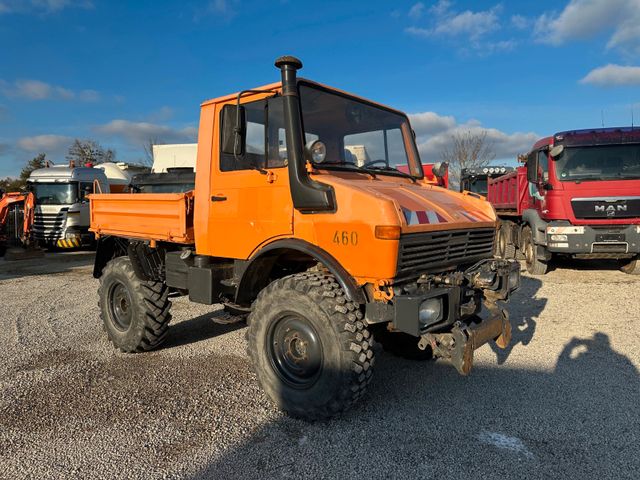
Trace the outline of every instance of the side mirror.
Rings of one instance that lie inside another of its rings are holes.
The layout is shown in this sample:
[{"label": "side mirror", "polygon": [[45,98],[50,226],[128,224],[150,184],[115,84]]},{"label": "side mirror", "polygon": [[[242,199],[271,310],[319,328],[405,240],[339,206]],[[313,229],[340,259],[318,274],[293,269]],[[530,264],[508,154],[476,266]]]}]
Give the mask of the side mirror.
[{"label": "side mirror", "polygon": [[557,158],[561,156],[564,150],[564,145],[555,145],[550,151],[549,153],[553,159]]},{"label": "side mirror", "polygon": [[245,107],[238,105],[224,105],[222,113],[222,152],[226,154],[237,155],[242,155],[245,153],[246,139],[246,128]]},{"label": "side mirror", "polygon": [[437,162],[439,163],[435,163],[432,167],[432,174],[438,178],[443,178],[446,176],[448,169],[449,165],[448,162]]},{"label": "side mirror", "polygon": [[535,152],[528,156],[526,166],[527,164],[527,180],[532,183],[537,184],[539,180],[538,177],[538,162],[537,155]]}]

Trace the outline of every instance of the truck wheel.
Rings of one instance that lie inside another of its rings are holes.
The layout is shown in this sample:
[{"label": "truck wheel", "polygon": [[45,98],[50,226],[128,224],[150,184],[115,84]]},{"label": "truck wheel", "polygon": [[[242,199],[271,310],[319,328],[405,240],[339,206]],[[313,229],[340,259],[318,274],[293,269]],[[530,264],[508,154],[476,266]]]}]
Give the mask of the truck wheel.
[{"label": "truck wheel", "polygon": [[536,247],[533,241],[533,236],[530,227],[525,227],[523,230],[523,247],[527,271],[533,275],[543,275],[547,272],[548,266],[547,262],[537,256]]},{"label": "truck wheel", "polygon": [[99,305],[104,327],[110,341],[120,350],[127,353],[147,351],[157,348],[165,339],[171,317],[170,312],[171,303],[168,297],[169,289],[163,282],[144,281],[139,279],[135,273],[128,257],[118,257],[106,265],[100,278],[99,295]]},{"label": "truck wheel", "polygon": [[511,259],[515,258],[516,250],[515,245],[508,240],[508,228],[503,222],[498,231],[496,245],[496,255],[501,258],[507,259]]},{"label": "truck wheel", "polygon": [[636,257],[636,258],[628,260],[625,262],[620,262],[620,270],[625,273],[633,275],[640,275],[640,257]]},{"label": "truck wheel", "polygon": [[418,338],[401,332],[391,332],[386,329],[386,325],[381,326],[383,327],[374,332],[374,337],[378,343],[382,345],[383,349],[396,356],[410,360],[421,361],[431,360],[433,357],[432,349],[428,347],[424,350],[418,349]]},{"label": "truck wheel", "polygon": [[363,316],[359,305],[346,299],[345,293],[332,275],[321,272],[306,272],[285,277],[274,281],[261,291],[248,318],[248,354],[260,385],[278,407],[293,416],[310,420],[330,417],[348,409],[363,395],[371,378],[374,359],[371,336],[363,321]]}]

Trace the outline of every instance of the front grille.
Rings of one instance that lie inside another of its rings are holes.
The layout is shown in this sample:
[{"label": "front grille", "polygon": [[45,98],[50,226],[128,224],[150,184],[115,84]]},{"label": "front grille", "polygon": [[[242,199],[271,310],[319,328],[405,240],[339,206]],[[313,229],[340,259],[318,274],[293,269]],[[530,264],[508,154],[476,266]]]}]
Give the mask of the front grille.
[{"label": "front grille", "polygon": [[640,197],[622,197],[620,198],[610,197],[600,199],[596,198],[573,199],[571,202],[575,217],[582,219],[600,219],[607,218],[611,219],[620,218],[632,218],[640,216]]},{"label": "front grille", "polygon": [[492,257],[495,231],[492,227],[479,229],[418,233],[402,235],[400,239],[397,272],[397,277],[405,277],[418,273],[441,270],[460,265],[471,264],[483,259]]},{"label": "front grille", "polygon": [[34,222],[32,227],[34,238],[38,240],[53,241],[61,238],[66,221],[66,213],[68,209],[65,208],[56,213],[49,213],[35,212],[34,217]]}]

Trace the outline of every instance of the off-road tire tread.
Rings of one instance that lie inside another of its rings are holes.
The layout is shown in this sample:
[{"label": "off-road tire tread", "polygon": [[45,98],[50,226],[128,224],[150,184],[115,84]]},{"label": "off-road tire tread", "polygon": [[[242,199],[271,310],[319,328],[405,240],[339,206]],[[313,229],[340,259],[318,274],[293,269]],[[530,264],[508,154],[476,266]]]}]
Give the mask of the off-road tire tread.
[{"label": "off-road tire tread", "polygon": [[530,274],[538,276],[545,275],[548,269],[548,262],[538,259],[534,253],[534,258],[531,263],[527,262],[526,258],[526,254],[527,242],[531,242],[535,253],[535,245],[533,242],[533,235],[530,227],[525,227],[523,234],[523,245],[525,249],[525,262],[527,270]]},{"label": "off-road tire tread", "polygon": [[272,282],[260,292],[247,319],[248,327],[246,332],[247,344],[247,353],[251,360],[252,369],[260,381],[267,379],[259,370],[258,358],[264,353],[256,336],[256,326],[264,306],[268,307],[272,294],[278,290],[295,290],[309,296],[326,313],[330,320],[328,327],[333,329],[335,334],[340,337],[340,348],[343,356],[350,360],[351,365],[349,374],[343,375],[342,384],[336,391],[332,402],[321,407],[297,406],[286,405],[281,402],[278,406],[294,417],[309,420],[328,418],[348,410],[364,395],[371,380],[375,359],[372,334],[365,325],[363,313],[359,304],[348,300],[344,291],[330,273],[315,269],[281,278]]},{"label": "off-road tire tread", "polygon": [[[100,310],[100,315],[103,321],[103,329],[107,334],[109,340],[116,348],[125,353],[136,353],[148,351],[158,348],[166,339],[171,318],[170,308],[169,289],[163,282],[145,281],[141,280],[137,277],[128,257],[123,256],[114,259],[107,263],[100,278],[99,295],[98,305]],[[116,272],[122,273],[126,276],[133,288],[130,292],[132,302],[137,303],[144,315],[131,321],[140,323],[135,326],[136,332],[129,332],[129,341],[127,345],[121,345],[105,325],[105,314],[102,308],[102,300],[108,294],[103,290],[107,288],[106,281],[109,275]]]}]

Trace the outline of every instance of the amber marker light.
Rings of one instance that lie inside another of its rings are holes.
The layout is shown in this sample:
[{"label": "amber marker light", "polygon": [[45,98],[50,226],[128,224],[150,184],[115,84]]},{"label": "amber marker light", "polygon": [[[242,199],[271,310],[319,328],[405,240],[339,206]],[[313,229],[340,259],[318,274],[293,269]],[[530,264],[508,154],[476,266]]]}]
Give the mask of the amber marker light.
[{"label": "amber marker light", "polygon": [[379,239],[390,240],[397,240],[400,238],[401,230],[400,226],[379,226],[381,225],[375,227],[375,237]]}]

